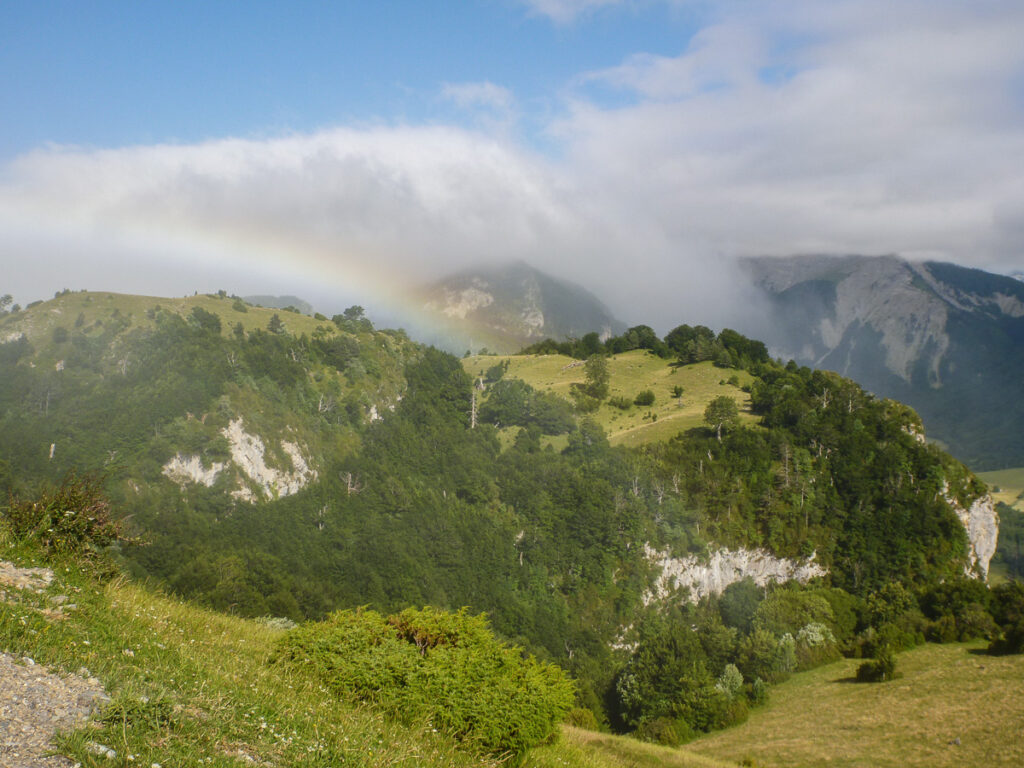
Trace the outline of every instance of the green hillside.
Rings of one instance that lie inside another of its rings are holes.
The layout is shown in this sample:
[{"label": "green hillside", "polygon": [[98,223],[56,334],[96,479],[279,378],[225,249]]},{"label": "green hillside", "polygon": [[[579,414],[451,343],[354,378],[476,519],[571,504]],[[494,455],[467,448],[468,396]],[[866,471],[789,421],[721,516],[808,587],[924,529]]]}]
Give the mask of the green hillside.
[{"label": "green hillside", "polygon": [[[347,608],[394,616],[420,607],[488,614],[493,633],[560,667],[576,680],[575,721],[674,742],[741,721],[762,703],[768,686],[837,655],[915,645],[929,633],[940,640],[1002,633],[1014,645],[1013,619],[980,583],[961,579],[969,557],[967,532],[956,515],[985,491],[960,463],[918,439],[921,423],[909,408],[876,398],[836,374],[773,362],[762,345],[733,332],[681,326],[661,340],[645,325],[603,342],[594,334],[563,343],[567,354],[469,360],[489,383],[482,393],[460,359],[412,342],[400,332],[376,330],[356,307],[330,320],[256,309],[225,295],[173,300],[64,294],[4,318],[0,356],[0,484],[14,495],[3,515],[40,540],[81,519],[76,507],[31,501],[76,485],[66,472],[93,473],[134,537],[108,552],[126,573],[210,608],[243,616],[317,620]],[[738,596],[699,593],[670,575],[699,572],[713,556],[773,564],[762,585],[733,586]],[[722,408],[714,429],[704,426],[704,409],[716,401]]]},{"label": "green hillside", "polygon": [[729,762],[751,758],[756,766],[777,767],[852,766],[955,768],[962,766],[1013,767],[1024,764],[1024,742],[1019,735],[1024,716],[1024,656],[979,656],[979,645],[926,645],[898,656],[902,678],[879,685],[851,684],[858,662],[850,659],[800,674],[773,689],[771,703],[741,725],[703,737],[688,745],[688,750]]},{"label": "green hillside", "polygon": [[[270,661],[287,630],[280,622],[253,621],[215,613],[121,578],[106,581],[76,558],[44,557],[34,548],[16,544],[0,526],[0,559],[20,566],[51,568],[56,577],[41,593],[6,587],[0,602],[0,650],[68,674],[85,669],[99,680],[111,699],[88,726],[58,737],[56,751],[89,768],[110,765],[211,765],[226,768],[250,763],[286,766],[496,766],[502,762],[477,755],[425,723],[401,723],[372,706],[348,704],[300,671]],[[785,766],[1017,766],[1024,758],[1018,731],[1024,716],[1024,656],[980,656],[978,643],[920,647],[897,657],[902,678],[879,686],[850,684],[858,660],[845,660],[796,675],[773,688],[769,705],[753,711],[746,723],[702,737],[680,749],[658,746],[608,734],[566,727],[557,742],[537,747],[525,754],[524,768],[721,768],[732,765]],[[94,752],[97,743],[117,752],[113,761]],[[60,596],[73,595],[73,608]]]},{"label": "green hillside", "polygon": [[[610,398],[621,397],[632,401],[640,391],[649,390],[656,396],[652,406],[633,406],[624,411],[606,402],[591,416],[604,429],[612,445],[638,446],[648,442],[665,441],[682,431],[705,425],[704,410],[713,398],[724,395],[734,398],[740,410],[742,423],[755,424],[757,419],[750,411],[750,397],[739,388],[751,383],[753,377],[747,371],[718,369],[710,361],[675,367],[666,360],[645,350],[633,350],[611,356],[608,360],[610,375]],[[555,393],[569,401],[571,385],[584,382],[583,362],[562,354],[504,356],[480,355],[463,358],[463,366],[470,375],[480,377],[492,366],[508,361],[507,377],[520,379],[537,389]],[[673,387],[683,388],[682,397],[674,397]]]},{"label": "green hillside", "polygon": [[[244,764],[290,766],[394,766],[450,768],[499,764],[464,749],[426,723],[403,724],[368,706],[342,702],[315,680],[268,660],[286,632],[281,623],[247,620],[196,607],[122,578],[103,583],[76,559],[49,559],[14,543],[0,525],[0,560],[14,560],[18,565],[53,568],[57,578],[41,593],[7,587],[0,596],[0,649],[69,675],[83,669],[100,680],[111,700],[90,725],[58,738],[58,752],[85,766],[215,766],[236,768]],[[117,752],[113,760],[94,753],[97,743]],[[75,603],[60,602],[62,595]]]}]

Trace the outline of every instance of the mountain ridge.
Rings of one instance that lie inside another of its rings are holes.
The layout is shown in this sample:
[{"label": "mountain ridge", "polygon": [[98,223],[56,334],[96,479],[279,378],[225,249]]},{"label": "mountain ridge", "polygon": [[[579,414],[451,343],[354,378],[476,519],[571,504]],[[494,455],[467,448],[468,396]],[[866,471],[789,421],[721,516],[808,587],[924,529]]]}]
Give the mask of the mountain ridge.
[{"label": "mountain ridge", "polygon": [[1019,395],[1019,376],[1024,375],[1024,285],[1013,278],[937,262],[909,262],[894,256],[810,256],[747,258],[743,263],[753,282],[763,290],[770,307],[762,332],[773,352],[803,364],[832,369],[857,380],[876,393],[906,402],[919,410],[930,434],[978,469],[1018,466],[1024,462],[1024,401]]},{"label": "mountain ridge", "polygon": [[474,351],[484,344],[490,351],[512,352],[540,339],[578,337],[593,331],[604,337],[622,332],[626,328],[593,293],[579,285],[547,274],[522,260],[498,266],[464,270],[445,277],[422,290],[424,309],[435,316],[450,334],[466,338]]}]

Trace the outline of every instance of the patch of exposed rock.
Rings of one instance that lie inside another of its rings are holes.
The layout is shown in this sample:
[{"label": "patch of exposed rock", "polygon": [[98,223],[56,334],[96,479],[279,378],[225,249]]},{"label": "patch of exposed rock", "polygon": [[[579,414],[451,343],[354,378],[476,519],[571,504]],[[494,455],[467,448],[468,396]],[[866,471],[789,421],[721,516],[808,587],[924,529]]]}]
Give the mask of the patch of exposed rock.
[{"label": "patch of exposed rock", "polygon": [[7,561],[0,561],[0,585],[37,593],[41,593],[54,581],[54,574],[52,570],[47,568],[20,568]]},{"label": "patch of exposed rock", "polygon": [[992,497],[987,494],[975,500],[966,510],[955,498],[946,495],[946,499],[964,526],[968,534],[970,564],[965,570],[968,575],[980,575],[982,580],[987,580],[990,562],[996,550],[998,536],[999,520]]},{"label": "patch of exposed rock", "polygon": [[[309,467],[296,444],[285,441],[281,443],[282,448],[291,460],[293,467],[292,471],[280,470],[267,466],[265,458],[265,446],[259,436],[247,433],[244,429],[242,419],[240,418],[231,422],[222,432],[229,440],[232,460],[241,470],[259,489],[263,496],[271,498],[285,496],[296,493],[317,477],[317,472]],[[244,486],[233,492],[233,496],[249,501],[255,501],[255,496],[248,486]]]},{"label": "patch of exposed rock", "polygon": [[652,590],[645,598],[645,602],[666,599],[678,591],[688,590],[687,601],[696,602],[707,595],[719,595],[731,584],[749,577],[761,587],[770,582],[782,582],[794,580],[804,583],[814,578],[827,575],[828,570],[814,562],[814,556],[802,562],[776,557],[763,550],[750,550],[742,548],[737,550],[719,549],[704,558],[695,555],[677,559],[668,553],[645,546],[646,557],[653,563],[661,567],[661,573]]},{"label": "patch of exposed rock", "polygon": [[46,755],[55,748],[52,742],[55,733],[80,728],[96,710],[109,700],[99,681],[83,670],[84,675],[60,675],[52,673],[29,658],[21,658],[5,653],[0,653],[0,766],[7,768],[65,768],[72,765],[71,761],[59,755]]},{"label": "patch of exposed rock", "polygon": [[233,463],[259,490],[255,493],[250,485],[240,478],[238,487],[231,495],[237,498],[254,503],[259,497],[272,498],[292,495],[317,478],[318,472],[310,467],[297,443],[281,440],[281,449],[289,459],[292,466],[290,471],[269,467],[266,462],[266,448],[260,436],[245,432],[243,421],[240,417],[220,431],[230,442],[231,462],[215,462],[209,467],[204,467],[199,456],[178,453],[163,466],[163,474],[182,486],[189,482],[211,487],[221,473]]},{"label": "patch of exposed rock", "polygon": [[[487,283],[479,279],[474,279],[472,286],[459,290],[445,289],[445,303],[440,309],[447,317],[464,320],[469,313],[489,306],[494,303],[494,296],[487,292]],[[435,303],[426,305],[431,309],[439,309]]]},{"label": "patch of exposed rock", "polygon": [[189,482],[203,485],[211,488],[219,474],[227,465],[225,462],[213,462],[210,467],[204,467],[200,457],[196,455],[185,455],[178,453],[163,466],[163,474],[180,485]]}]

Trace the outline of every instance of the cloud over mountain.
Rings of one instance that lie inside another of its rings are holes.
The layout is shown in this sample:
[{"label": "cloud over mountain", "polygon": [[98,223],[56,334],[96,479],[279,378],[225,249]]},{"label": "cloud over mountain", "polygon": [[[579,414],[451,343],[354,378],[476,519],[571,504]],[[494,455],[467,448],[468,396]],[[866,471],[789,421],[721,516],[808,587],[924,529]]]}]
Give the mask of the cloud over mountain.
[{"label": "cloud over mountain", "polygon": [[[640,301],[647,321],[729,321],[722,304],[736,301],[731,256],[803,252],[892,252],[1005,270],[1020,262],[1019,233],[1024,226],[1024,182],[1013,159],[1024,156],[1024,6],[1001,2],[908,2],[776,2],[685,6],[678,11],[698,14],[702,26],[677,56],[638,53],[609,68],[580,73],[557,94],[555,105],[530,114],[518,134],[505,119],[454,124],[380,123],[294,134],[106,149],[48,147],[20,156],[0,174],[0,246],[5,254],[32,256],[11,287],[29,298],[55,270],[76,287],[113,263],[134,266],[134,279],[168,281],[181,290],[209,288],[197,276],[224,281],[245,265],[254,281],[238,290],[254,291],[298,262],[303,274],[332,273],[339,282],[422,280],[473,264],[521,259],[589,284],[626,320]],[[464,109],[503,115],[526,106],[502,83],[483,81],[438,86],[442,97]],[[592,5],[591,13],[613,13],[592,3],[534,3],[535,10],[567,23]]]}]

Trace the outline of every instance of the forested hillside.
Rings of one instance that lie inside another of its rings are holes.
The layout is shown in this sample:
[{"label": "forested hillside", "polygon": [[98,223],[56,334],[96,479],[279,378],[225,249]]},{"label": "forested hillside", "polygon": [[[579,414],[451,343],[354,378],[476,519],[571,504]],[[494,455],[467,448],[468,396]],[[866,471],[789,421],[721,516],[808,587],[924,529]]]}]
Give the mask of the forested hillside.
[{"label": "forested hillside", "polygon": [[[962,465],[921,439],[921,421],[907,407],[873,397],[841,376],[771,361],[762,345],[731,332],[681,326],[661,340],[643,325],[605,342],[593,337],[531,351],[578,356],[583,375],[563,398],[492,370],[481,384],[451,355],[410,343],[401,332],[376,332],[357,308],[329,320],[261,310],[225,296],[198,297],[190,303],[69,293],[1,320],[0,481],[19,496],[70,471],[102,473],[115,505],[140,541],[120,550],[125,567],[214,608],[249,616],[318,618],[335,609],[365,606],[385,613],[423,605],[488,612],[496,632],[567,668],[577,680],[580,717],[670,741],[736,721],[766,696],[766,684],[845,651],[859,653],[912,644],[946,616],[955,636],[973,636],[964,608],[976,604],[991,624],[992,603],[980,582],[964,582],[954,597],[936,591],[940,582],[959,585],[965,569],[983,572],[958,513],[973,507],[986,490]],[[716,396],[703,405],[703,424],[636,448],[610,446],[601,419],[625,404],[612,402],[606,354],[650,355],[666,369],[716,365],[736,396]],[[760,553],[819,568],[817,581],[769,591],[742,581],[697,603],[664,578],[668,563],[724,551]],[[740,419],[737,396],[750,413]]]}]

